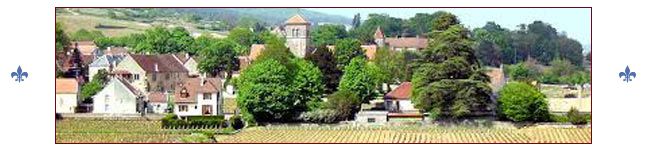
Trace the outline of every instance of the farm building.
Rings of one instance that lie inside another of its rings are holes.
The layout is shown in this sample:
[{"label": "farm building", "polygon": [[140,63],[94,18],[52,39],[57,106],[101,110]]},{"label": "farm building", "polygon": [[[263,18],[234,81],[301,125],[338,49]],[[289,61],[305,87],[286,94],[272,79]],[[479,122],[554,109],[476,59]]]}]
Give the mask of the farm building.
[{"label": "farm building", "polygon": [[64,79],[62,78],[58,78],[55,80],[56,86],[56,113],[74,113],[77,106],[79,97],[80,87],[76,79],[72,78],[68,78]]}]

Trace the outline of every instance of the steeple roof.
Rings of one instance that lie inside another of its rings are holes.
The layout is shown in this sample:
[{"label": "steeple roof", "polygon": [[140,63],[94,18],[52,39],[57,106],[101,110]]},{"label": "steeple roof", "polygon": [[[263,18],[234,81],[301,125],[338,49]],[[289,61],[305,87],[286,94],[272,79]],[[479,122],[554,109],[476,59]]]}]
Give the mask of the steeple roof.
[{"label": "steeple roof", "polygon": [[297,14],[293,16],[286,21],[286,24],[310,24],[304,17],[299,14]]},{"label": "steeple roof", "polygon": [[381,39],[385,37],[380,27],[377,27],[377,28],[374,34],[374,38],[377,39]]}]

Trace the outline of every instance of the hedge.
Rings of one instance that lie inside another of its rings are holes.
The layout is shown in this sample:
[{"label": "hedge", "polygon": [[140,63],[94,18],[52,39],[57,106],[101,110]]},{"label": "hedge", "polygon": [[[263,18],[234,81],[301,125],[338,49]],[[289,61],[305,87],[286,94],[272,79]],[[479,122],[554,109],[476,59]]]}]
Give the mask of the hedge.
[{"label": "hedge", "polygon": [[162,127],[164,128],[177,129],[193,129],[216,128],[223,128],[227,127],[227,125],[226,121],[223,116],[193,116],[187,117],[183,119],[178,118],[177,116],[173,114],[169,114],[162,119]]}]

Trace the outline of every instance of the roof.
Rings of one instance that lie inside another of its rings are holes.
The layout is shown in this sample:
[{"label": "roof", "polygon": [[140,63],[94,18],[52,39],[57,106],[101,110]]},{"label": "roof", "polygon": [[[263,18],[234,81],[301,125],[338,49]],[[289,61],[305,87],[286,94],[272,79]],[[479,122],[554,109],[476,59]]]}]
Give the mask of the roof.
[{"label": "roof", "polygon": [[376,39],[380,39],[385,37],[380,27],[377,27],[377,28],[374,34],[374,38]]},{"label": "roof", "polygon": [[94,60],[89,66],[94,67],[107,67],[114,63],[117,64],[121,62],[123,60],[124,56],[120,55],[104,55],[100,57],[99,58]]},{"label": "roof", "polygon": [[[63,68],[61,69],[66,70],[67,70],[73,67],[72,57],[70,56],[65,56],[62,66]],[[95,57],[92,55],[82,55],[80,56],[81,60],[81,64],[84,65],[86,65],[91,64],[94,60]]]},{"label": "roof", "polygon": [[385,95],[385,99],[400,100],[409,100],[409,99],[411,96],[412,86],[411,82],[402,82],[401,85]]},{"label": "roof", "polygon": [[373,60],[377,49],[378,48],[377,45],[361,45],[361,47],[363,50],[366,56],[369,60]]},{"label": "roof", "polygon": [[183,64],[184,64],[192,58],[188,53],[175,53],[177,54],[173,54],[178,60],[179,61]]},{"label": "roof", "polygon": [[148,101],[151,103],[167,103],[166,94],[162,92],[153,92],[149,93],[148,97]]},{"label": "roof", "polygon": [[78,46],[79,52],[81,52],[82,55],[92,55],[92,53],[97,47],[94,43],[93,41],[74,41],[76,42],[71,42],[71,46],[69,46],[73,49],[75,48],[75,44],[79,45]]},{"label": "roof", "polygon": [[73,78],[58,78],[55,80],[56,84],[55,86],[56,94],[74,94],[78,93],[78,85],[79,87],[77,80]]},{"label": "roof", "polygon": [[251,47],[249,56],[247,56],[251,59],[249,60],[254,60],[260,55],[263,50],[265,50],[265,45],[263,44],[253,44]]},{"label": "roof", "polygon": [[104,55],[123,55],[128,54],[128,49],[124,47],[110,47],[106,48],[103,52]]},{"label": "roof", "polygon": [[297,14],[293,16],[286,21],[286,24],[305,24],[310,25],[310,23],[302,16],[299,14]]},{"label": "roof", "polygon": [[[215,93],[221,90],[221,83],[219,79],[217,78],[188,78],[184,80],[182,84],[177,87],[174,94],[175,99],[174,102],[177,103],[196,103],[197,101],[197,94],[202,93]],[[188,94],[189,95],[186,97],[182,97],[181,94],[185,89]],[[201,81],[205,81],[204,82],[203,86],[201,86]]]},{"label": "roof", "polygon": [[136,95],[136,96],[140,94],[140,92],[127,81],[121,78],[113,78],[113,79],[118,81],[128,89],[131,94]]},{"label": "roof", "polygon": [[416,48],[424,48],[427,46],[428,42],[429,41],[425,38],[411,37],[406,37],[404,38],[386,38],[386,40],[385,42],[392,47],[397,47]]},{"label": "roof", "polygon": [[131,56],[135,61],[140,66],[147,72],[188,72],[188,71],[173,55],[167,54],[163,54],[165,55],[131,55]]}]

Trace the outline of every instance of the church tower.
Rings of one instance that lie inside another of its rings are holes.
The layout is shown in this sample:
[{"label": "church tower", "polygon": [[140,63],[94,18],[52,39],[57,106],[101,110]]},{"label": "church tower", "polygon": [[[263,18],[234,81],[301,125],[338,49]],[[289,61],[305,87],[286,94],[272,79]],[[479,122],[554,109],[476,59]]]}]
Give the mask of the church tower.
[{"label": "church tower", "polygon": [[310,24],[305,18],[298,14],[287,20],[284,27],[284,32],[286,36],[287,46],[294,55],[298,57],[302,58],[306,56],[306,54],[310,53],[310,48],[309,50],[310,42],[309,36]]},{"label": "church tower", "polygon": [[377,27],[377,28],[374,34],[374,41],[377,45],[381,47],[385,45],[385,37],[380,27]]}]

